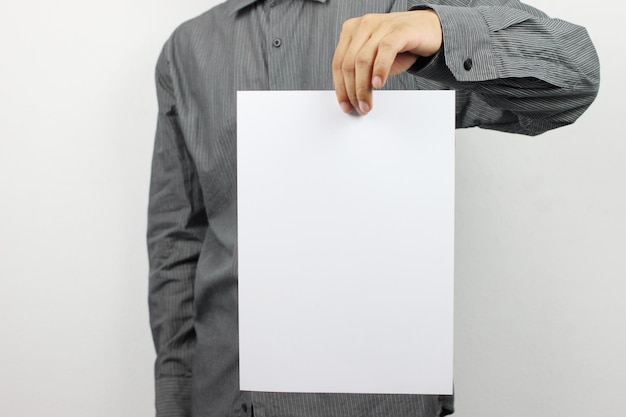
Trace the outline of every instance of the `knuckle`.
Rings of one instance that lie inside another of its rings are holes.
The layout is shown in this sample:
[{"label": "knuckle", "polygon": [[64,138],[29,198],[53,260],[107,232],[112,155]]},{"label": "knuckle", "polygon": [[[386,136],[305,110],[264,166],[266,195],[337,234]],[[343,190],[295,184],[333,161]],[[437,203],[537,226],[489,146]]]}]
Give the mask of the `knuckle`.
[{"label": "knuckle", "polygon": [[370,14],[366,14],[361,17],[360,20],[361,25],[368,26],[372,25],[373,23],[376,19],[376,15],[374,14],[368,13]]},{"label": "knuckle", "polygon": [[357,18],[350,18],[343,22],[342,26],[342,30],[344,31],[348,31],[352,29],[352,27],[356,24],[357,20]]},{"label": "knuckle", "polygon": [[378,23],[379,28],[384,31],[388,33],[392,31],[393,30],[393,26],[389,21],[383,20]]},{"label": "knuckle", "polygon": [[341,59],[335,58],[332,62],[331,67],[334,72],[341,71],[343,66],[343,63]]},{"label": "knuckle", "polygon": [[391,36],[388,36],[380,40],[379,47],[379,48],[386,49],[394,49],[396,44],[396,40]]},{"label": "knuckle", "polygon": [[371,61],[368,56],[362,55],[360,55],[356,57],[355,62],[355,66],[358,68],[366,68],[370,66],[371,62]]},{"label": "knuckle", "polygon": [[347,61],[347,60],[343,62],[341,66],[341,70],[345,73],[350,73],[354,72],[355,68],[355,65],[353,61]]}]

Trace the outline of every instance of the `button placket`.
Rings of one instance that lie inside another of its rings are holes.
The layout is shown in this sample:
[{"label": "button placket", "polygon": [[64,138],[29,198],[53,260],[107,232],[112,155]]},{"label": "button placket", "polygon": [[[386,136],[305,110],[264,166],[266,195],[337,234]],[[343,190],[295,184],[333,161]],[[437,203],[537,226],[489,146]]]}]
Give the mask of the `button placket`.
[{"label": "button placket", "polygon": [[269,5],[270,6],[268,11],[269,19],[268,31],[266,34],[266,38],[269,49],[267,52],[267,56],[269,83],[270,90],[281,89],[280,76],[284,62],[284,51],[280,50],[285,48],[284,37],[279,35],[286,33],[283,25],[284,21],[283,15],[285,14],[284,6],[286,5],[277,0],[273,0]]}]

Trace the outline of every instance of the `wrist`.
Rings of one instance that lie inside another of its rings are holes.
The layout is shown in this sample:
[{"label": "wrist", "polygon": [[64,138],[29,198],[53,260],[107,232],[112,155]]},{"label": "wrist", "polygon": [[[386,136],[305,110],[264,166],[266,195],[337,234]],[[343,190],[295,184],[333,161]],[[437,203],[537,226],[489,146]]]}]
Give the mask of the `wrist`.
[{"label": "wrist", "polygon": [[412,26],[415,35],[414,44],[414,48],[410,49],[410,52],[419,57],[430,57],[436,54],[441,50],[443,43],[443,34],[442,25],[439,16],[435,10],[422,6],[418,6],[421,8],[414,8],[408,11],[414,15],[414,22]]}]

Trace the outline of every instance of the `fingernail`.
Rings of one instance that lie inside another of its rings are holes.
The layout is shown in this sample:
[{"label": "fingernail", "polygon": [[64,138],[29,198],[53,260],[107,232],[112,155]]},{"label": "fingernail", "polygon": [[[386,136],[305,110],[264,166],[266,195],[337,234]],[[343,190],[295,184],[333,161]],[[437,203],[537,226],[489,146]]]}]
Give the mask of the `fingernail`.
[{"label": "fingernail", "polygon": [[362,114],[366,114],[370,111],[370,107],[368,103],[364,101],[359,101],[359,109]]},{"label": "fingernail", "polygon": [[348,102],[344,102],[346,101],[339,103],[340,107],[344,113],[350,113],[353,109],[352,105]]},{"label": "fingernail", "polygon": [[372,81],[372,86],[375,88],[381,88],[383,85],[382,78],[379,76],[375,76]]}]

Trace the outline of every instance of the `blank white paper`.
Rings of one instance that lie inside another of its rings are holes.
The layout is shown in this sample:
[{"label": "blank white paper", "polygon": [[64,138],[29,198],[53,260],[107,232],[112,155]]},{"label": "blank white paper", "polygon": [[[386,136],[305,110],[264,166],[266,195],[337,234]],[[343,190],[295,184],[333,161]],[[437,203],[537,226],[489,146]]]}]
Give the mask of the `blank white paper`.
[{"label": "blank white paper", "polygon": [[237,115],[240,389],[254,391],[429,394],[452,394],[453,350],[454,200],[454,93],[449,91],[375,91],[373,111],[365,117],[342,114],[332,91],[265,91],[238,93]]}]

